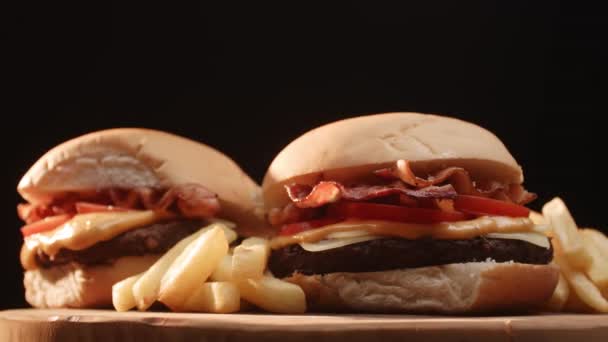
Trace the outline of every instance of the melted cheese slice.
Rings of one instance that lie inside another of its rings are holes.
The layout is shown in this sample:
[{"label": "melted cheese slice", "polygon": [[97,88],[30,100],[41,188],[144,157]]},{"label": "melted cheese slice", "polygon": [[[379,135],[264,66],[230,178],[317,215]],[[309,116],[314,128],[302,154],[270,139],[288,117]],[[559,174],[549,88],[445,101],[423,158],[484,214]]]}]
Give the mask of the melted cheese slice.
[{"label": "melted cheese slice", "polygon": [[129,211],[125,212],[110,212],[83,214],[74,216],[71,220],[60,226],[50,231],[30,235],[25,238],[20,257],[23,267],[28,270],[37,268],[35,256],[39,250],[52,257],[58,253],[63,248],[71,250],[83,250],[99,242],[108,240],[122,233],[139,227],[151,224],[159,220],[162,216],[152,211]]},{"label": "melted cheese slice", "polygon": [[550,248],[550,243],[548,237],[542,234],[535,232],[529,232],[527,233],[510,233],[506,234],[498,233],[493,233],[485,236],[489,238],[510,239],[519,240],[523,241],[548,249]]},{"label": "melted cheese slice", "polygon": [[498,233],[503,234],[535,232],[537,228],[529,218],[517,218],[494,216],[490,217],[480,217],[473,220],[432,224],[416,224],[382,221],[347,221],[341,222],[321,228],[302,232],[291,236],[281,236],[274,238],[271,242],[271,248],[276,249],[298,243],[313,243],[328,239],[339,237],[343,233],[356,231],[355,235],[342,235],[343,238],[348,238],[363,237],[361,230],[371,236],[400,237],[406,239],[418,239],[426,237],[436,239],[469,239],[479,236]]},{"label": "melted cheese slice", "polygon": [[[367,241],[385,238],[384,236],[370,235],[363,231],[352,231],[356,233],[356,236],[346,237],[330,237],[328,234],[328,238],[314,243],[304,242],[298,244],[305,250],[311,252],[318,252],[328,250],[362,242]],[[550,244],[548,239],[545,235],[535,232],[527,232],[525,233],[495,233],[484,235],[486,237],[490,238],[509,239],[525,241],[543,248],[550,248]]]},{"label": "melted cheese slice", "polygon": [[311,252],[318,252],[338,248],[353,244],[382,238],[381,236],[377,236],[367,235],[368,236],[363,236],[347,238],[327,239],[318,241],[313,243],[303,242],[299,244],[304,250]]}]

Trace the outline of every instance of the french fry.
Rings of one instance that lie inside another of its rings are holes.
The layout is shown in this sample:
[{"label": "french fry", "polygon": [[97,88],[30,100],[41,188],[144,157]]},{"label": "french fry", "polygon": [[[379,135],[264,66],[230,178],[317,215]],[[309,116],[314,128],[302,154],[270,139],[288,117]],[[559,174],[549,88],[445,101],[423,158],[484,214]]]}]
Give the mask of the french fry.
[{"label": "french fry", "polygon": [[213,272],[210,277],[211,281],[222,282],[232,282],[232,255],[228,254],[222,259]]},{"label": "french fry", "polygon": [[595,238],[592,233],[591,235],[584,230],[581,230],[584,245],[591,257],[591,263],[586,269],[586,273],[590,280],[601,290],[608,289],[608,255],[604,255],[608,252],[608,250],[601,250],[600,245],[596,243]]},{"label": "french fry", "polygon": [[[210,219],[211,220],[209,221],[213,223],[218,223],[222,224],[228,228],[228,229],[233,230],[237,227],[236,223],[227,220],[216,218]],[[231,240],[230,242],[232,242]]]},{"label": "french fry", "polygon": [[[217,226],[221,228],[228,243],[229,244],[235,241],[238,237],[237,233],[232,229],[220,222],[216,222],[216,223],[204,229],[210,229],[215,226]],[[223,221],[225,220],[220,220]],[[225,221],[228,222],[230,221]]]},{"label": "french fry", "polygon": [[561,311],[569,312],[582,313],[595,313],[596,311],[583,302],[579,297],[574,291],[570,291],[569,297],[568,297],[567,301]]},{"label": "french fry", "polygon": [[[252,302],[259,307],[271,312],[288,313],[300,313],[306,311],[306,303],[302,300],[298,289],[293,288],[293,284],[284,282],[278,279],[275,280],[286,284],[277,284],[271,280],[257,280],[236,282],[241,292],[241,306],[240,311],[248,311],[253,309]],[[232,255],[226,255],[222,260],[211,276],[212,281],[233,281],[232,276]],[[282,306],[276,303],[278,297],[283,298],[284,293],[288,293],[285,297],[287,302]],[[267,278],[275,279],[266,274],[262,279]],[[275,289],[279,289],[276,293],[272,294]],[[281,290],[284,286],[286,288]]]},{"label": "french fry", "polygon": [[228,243],[223,230],[220,224],[214,224],[213,228],[204,232],[193,241],[186,248],[175,260],[161,279],[158,300],[170,308],[175,309],[182,307],[188,296],[203,283],[204,283],[215,269],[222,259],[228,252]]},{"label": "french fry", "polygon": [[233,230],[220,223],[214,223],[183,239],[175,245],[160,258],[155,264],[151,266],[133,286],[133,293],[138,309],[142,311],[148,309],[158,298],[161,280],[171,265],[175,260],[185,249],[188,245],[203,233],[215,227],[221,227],[229,241],[234,241],[237,236]]},{"label": "french fry", "polygon": [[228,282],[207,282],[194,291],[178,311],[200,312],[219,313],[230,313],[239,311],[240,307],[240,297],[239,290],[236,284]]},{"label": "french fry", "polygon": [[112,286],[112,299],[113,305],[116,310],[120,312],[127,311],[135,307],[136,305],[135,299],[132,291],[134,283],[143,275],[141,274],[137,274],[121,281],[117,283]]},{"label": "french fry", "polygon": [[168,251],[141,276],[133,285],[133,295],[138,309],[142,311],[148,309],[158,298],[161,280],[165,273],[178,256],[180,255],[189,244],[202,234],[202,230],[195,233],[183,239],[175,245]]},{"label": "french fry", "polygon": [[558,283],[551,298],[547,302],[545,305],[545,308],[550,311],[561,311],[566,303],[570,294],[570,290],[568,284],[562,273],[560,271]]},{"label": "french fry", "polygon": [[597,230],[589,228],[586,228],[581,230],[584,235],[591,237],[594,243],[599,250],[602,255],[604,259],[608,260],[608,237],[601,232]]},{"label": "french fry", "polygon": [[582,302],[596,311],[604,313],[608,313],[608,302],[602,295],[599,289],[587,277],[584,273],[577,270],[568,264],[568,260],[561,255],[557,254],[556,253],[555,258],[560,267],[562,272],[573,292],[575,292]]},{"label": "french fry", "polygon": [[247,279],[257,279],[262,277],[267,264],[267,260],[270,252],[269,244],[267,239],[255,237],[247,238],[238,246],[234,249],[234,253],[232,259],[232,279],[235,281],[239,281]]},{"label": "french fry", "polygon": [[[278,279],[268,274],[258,279],[247,279],[236,282],[240,291],[241,298],[252,304],[269,312],[282,313],[302,313],[306,311],[306,304],[304,292],[299,286]],[[227,255],[222,260],[211,276],[212,281],[233,281],[232,276],[233,256]],[[243,305],[241,309],[246,308]]]},{"label": "french fry", "polygon": [[560,244],[566,257],[571,265],[578,269],[584,269],[590,265],[592,259],[589,253],[585,248],[583,242],[578,233],[578,229],[575,222],[564,203],[561,199],[556,197],[552,200],[543,206],[543,215],[550,223],[553,229],[553,234],[555,238]]},{"label": "french fry", "polygon": [[271,276],[266,275],[258,279],[247,279],[238,283],[239,289],[243,298],[249,302],[269,312],[289,314],[297,314],[306,312],[306,304],[305,295],[302,289],[297,285],[280,280]]}]

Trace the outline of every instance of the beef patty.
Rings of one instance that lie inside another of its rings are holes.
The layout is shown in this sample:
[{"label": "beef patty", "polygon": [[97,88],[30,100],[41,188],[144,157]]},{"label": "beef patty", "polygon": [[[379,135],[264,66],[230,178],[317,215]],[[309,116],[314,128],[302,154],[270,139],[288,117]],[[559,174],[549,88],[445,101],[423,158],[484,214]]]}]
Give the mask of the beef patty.
[{"label": "beef patty", "polygon": [[121,234],[109,240],[100,242],[84,250],[75,250],[61,249],[52,259],[40,249],[36,257],[39,265],[46,268],[71,262],[77,262],[83,264],[98,264],[110,262],[114,259],[126,256],[138,256],[148,254],[161,254],[165,252],[182,239],[195,232],[205,225],[203,221],[197,220],[186,220],[180,221],[161,222],[131,230]]},{"label": "beef patty", "polygon": [[431,239],[409,240],[394,238],[377,239],[353,244],[338,248],[317,252],[310,252],[305,250],[298,244],[290,245],[272,252],[269,261],[269,268],[276,277],[287,277],[294,273],[299,273],[307,275],[332,273],[337,272],[368,272],[431,266],[454,263],[477,262],[491,259],[497,262],[506,262],[510,261],[531,264],[547,264],[552,260],[553,250],[545,248],[520,240],[477,237],[473,239],[461,240],[435,240]]}]

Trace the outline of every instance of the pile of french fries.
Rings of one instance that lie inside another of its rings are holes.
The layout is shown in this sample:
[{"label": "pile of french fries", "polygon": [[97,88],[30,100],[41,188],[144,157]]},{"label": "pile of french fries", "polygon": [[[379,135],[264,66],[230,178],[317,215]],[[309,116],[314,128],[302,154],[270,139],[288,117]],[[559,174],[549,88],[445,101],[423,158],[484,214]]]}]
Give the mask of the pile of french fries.
[{"label": "pile of french fries", "polygon": [[600,231],[588,228],[579,229],[564,202],[559,198],[555,198],[543,206],[542,215],[533,212],[530,218],[538,224],[548,224],[550,228],[547,233],[552,239],[552,244],[554,248],[554,261],[560,268],[559,282],[551,298],[546,304],[546,308],[551,311],[588,312],[595,312],[608,313],[608,238]]},{"label": "pile of french fries", "polygon": [[228,246],[238,238],[233,224],[225,221],[217,221],[182,240],[165,253],[162,257],[145,272],[125,279],[115,284],[112,289],[113,305],[117,311],[126,311],[135,308],[141,311],[147,310],[157,301],[162,303],[173,311],[178,312],[234,313],[251,304],[269,312],[282,313],[304,313],[306,309],[305,294],[299,286],[275,278],[265,270],[270,250],[268,240],[255,237],[245,239],[233,249]]}]

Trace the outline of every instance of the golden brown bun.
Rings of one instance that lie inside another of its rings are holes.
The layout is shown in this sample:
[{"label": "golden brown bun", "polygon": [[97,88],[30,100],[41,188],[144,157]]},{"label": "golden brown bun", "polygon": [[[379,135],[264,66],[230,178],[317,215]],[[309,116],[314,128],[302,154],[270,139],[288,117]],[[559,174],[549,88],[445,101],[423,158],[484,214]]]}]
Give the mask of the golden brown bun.
[{"label": "golden brown bun", "polygon": [[511,263],[477,262],[379,272],[357,273],[337,273],[308,276],[297,274],[286,280],[299,285],[305,290],[309,309],[316,311],[345,311],[389,313],[393,312],[414,313],[472,313],[529,310],[536,308],[550,298],[557,284],[558,278],[558,269],[551,265],[535,265]]},{"label": "golden brown bun", "polygon": [[59,145],[48,152],[35,163],[19,182],[18,191],[30,203],[48,202],[57,193],[116,187],[125,188],[140,187],[166,188],[185,183],[196,183],[204,186],[219,195],[222,208],[220,216],[237,222],[242,230],[249,230],[265,224],[263,218],[263,208],[259,186],[241,170],[235,162],[220,152],[206,145],[178,136],[164,132],[149,129],[121,128],[100,131],[81,136]]},{"label": "golden brown bun", "polygon": [[112,305],[112,285],[120,280],[147,270],[159,257],[154,255],[134,257],[123,257],[118,259],[112,264],[105,265],[85,266],[74,263],[43,269],[38,269],[25,272],[24,276],[25,296],[28,303],[35,307],[42,308],[55,308],[66,307],[75,308],[108,307]]},{"label": "golden brown bun", "polygon": [[470,172],[474,180],[490,179],[508,183],[523,183],[522,170],[500,140],[492,133],[476,125],[453,118],[417,113],[389,113],[352,118],[331,123],[312,130],[294,140],[278,154],[269,167],[262,185],[266,208],[282,207],[287,203],[288,199],[282,186],[287,183],[295,182],[312,185],[322,179],[342,181],[356,180],[378,168],[390,164],[399,159],[409,160],[416,174],[426,174],[448,166],[460,166]]}]

